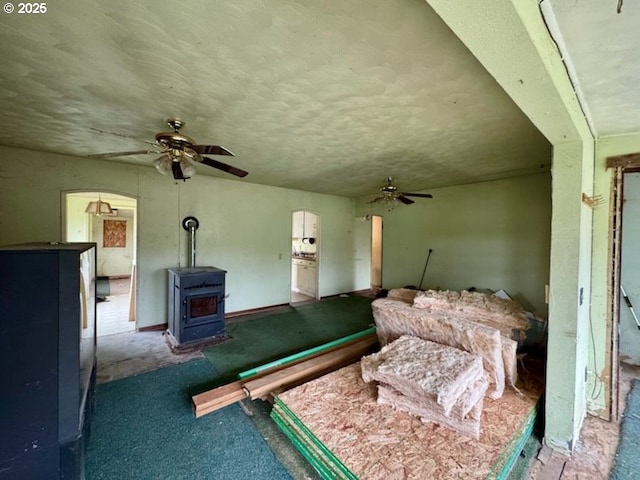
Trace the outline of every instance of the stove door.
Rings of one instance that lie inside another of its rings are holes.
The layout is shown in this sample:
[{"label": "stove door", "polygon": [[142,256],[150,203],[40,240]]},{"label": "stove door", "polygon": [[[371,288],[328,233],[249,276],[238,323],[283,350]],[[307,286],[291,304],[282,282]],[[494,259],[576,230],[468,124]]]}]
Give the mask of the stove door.
[{"label": "stove door", "polygon": [[223,292],[209,292],[192,295],[186,295],[184,301],[186,304],[186,312],[185,325],[191,325],[205,323],[222,319],[221,311],[222,312]]}]

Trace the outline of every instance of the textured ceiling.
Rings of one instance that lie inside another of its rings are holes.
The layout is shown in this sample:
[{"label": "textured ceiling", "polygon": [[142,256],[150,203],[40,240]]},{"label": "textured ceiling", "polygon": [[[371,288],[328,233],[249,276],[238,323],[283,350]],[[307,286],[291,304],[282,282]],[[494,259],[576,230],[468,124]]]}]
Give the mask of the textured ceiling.
[{"label": "textured ceiling", "polygon": [[[49,3],[46,15],[3,14],[0,35],[2,60],[0,107],[4,115],[0,143],[4,145],[79,156],[147,148],[157,132],[169,129],[163,121],[176,116],[188,122],[183,132],[202,144],[222,144],[237,155],[219,159],[251,172],[243,181],[353,197],[374,194],[390,174],[404,192],[513,176],[539,171],[543,162],[548,169],[551,146],[423,0],[277,1],[244,0],[171,2],[115,0]],[[110,159],[152,166],[153,154]],[[198,173],[236,178],[199,164]]]},{"label": "textured ceiling", "polygon": [[565,47],[565,60],[572,71],[574,83],[581,92],[584,109],[591,123],[595,137],[640,133],[640,2],[632,0],[621,2],[621,12],[616,12],[620,0],[582,0],[578,1],[546,0],[550,7],[551,15],[559,27],[559,34],[553,34],[557,41]]}]

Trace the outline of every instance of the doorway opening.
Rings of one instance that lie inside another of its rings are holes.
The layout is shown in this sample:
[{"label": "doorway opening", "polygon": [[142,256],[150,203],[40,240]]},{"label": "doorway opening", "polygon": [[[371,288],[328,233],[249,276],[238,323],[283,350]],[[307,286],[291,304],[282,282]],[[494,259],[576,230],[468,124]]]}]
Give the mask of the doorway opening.
[{"label": "doorway opening", "polygon": [[[136,269],[137,243],[137,198],[104,191],[77,191],[63,193],[63,233],[62,237],[65,242],[95,242],[97,247],[96,282],[96,291],[98,299],[97,310],[97,337],[133,331],[136,329]],[[97,201],[108,202],[114,213],[103,213],[99,215],[86,212],[88,205]]]},{"label": "doorway opening", "polygon": [[640,231],[638,227],[640,216],[640,152],[630,154],[607,157],[605,167],[613,169],[611,199],[609,214],[609,260],[607,290],[607,334],[609,342],[606,347],[604,375],[599,380],[599,394],[603,393],[605,407],[598,416],[609,421],[620,422],[623,408],[620,408],[630,384],[630,376],[636,376],[640,362],[640,351],[638,340],[640,340],[640,324],[631,310],[634,301],[640,301],[640,261],[635,253],[635,247],[640,239]]},{"label": "doorway opening", "polygon": [[640,258],[637,254],[637,246],[640,242],[640,168],[625,168],[616,170],[614,197],[614,214],[612,220],[616,234],[613,247],[613,293],[612,297],[615,329],[614,354],[617,358],[613,375],[611,410],[613,420],[620,421],[623,409],[619,408],[622,399],[626,397],[629,387],[625,373],[635,376],[640,365],[640,323],[637,307],[640,303]]},{"label": "doorway opening", "polygon": [[320,247],[319,230],[320,216],[313,212],[301,210],[292,212],[291,231],[291,269],[290,304],[314,301],[320,299],[319,292]]},{"label": "doorway opening", "polygon": [[373,215],[371,219],[371,289],[376,296],[382,288],[382,250],[383,228],[383,216]]},{"label": "doorway opening", "polygon": [[378,296],[382,287],[382,229],[383,217],[376,215],[367,215],[354,218],[354,282],[355,290],[361,292]]}]

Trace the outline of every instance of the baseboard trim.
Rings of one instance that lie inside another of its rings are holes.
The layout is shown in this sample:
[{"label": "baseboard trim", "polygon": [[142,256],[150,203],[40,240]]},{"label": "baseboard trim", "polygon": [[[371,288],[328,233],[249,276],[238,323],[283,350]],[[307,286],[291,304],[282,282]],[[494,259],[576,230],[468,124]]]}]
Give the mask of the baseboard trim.
[{"label": "baseboard trim", "polygon": [[139,332],[158,331],[164,331],[168,329],[168,323],[164,323],[162,324],[154,325],[150,326],[140,327],[136,330]]},{"label": "baseboard trim", "polygon": [[269,312],[286,308],[291,304],[285,302],[284,304],[280,304],[269,306],[237,311],[229,313],[225,313],[225,319],[235,319],[239,317]]},{"label": "baseboard trim", "polygon": [[364,289],[362,290],[346,292],[345,292],[337,294],[326,296],[321,297],[321,300],[335,298],[337,298],[343,295],[348,295],[346,296],[353,295],[369,297],[375,297],[374,292],[370,289]]}]

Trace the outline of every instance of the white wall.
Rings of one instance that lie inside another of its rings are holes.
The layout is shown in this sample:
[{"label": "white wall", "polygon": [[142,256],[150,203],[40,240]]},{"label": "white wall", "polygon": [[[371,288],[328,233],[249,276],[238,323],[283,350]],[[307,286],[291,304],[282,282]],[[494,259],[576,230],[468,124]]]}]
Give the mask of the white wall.
[{"label": "white wall", "polygon": [[93,198],[81,196],[71,196],[67,196],[66,219],[67,225],[66,238],[63,234],[62,238],[69,242],[84,242],[91,241],[91,220],[90,215],[85,212],[88,202],[94,200]]},{"label": "white wall", "polygon": [[550,177],[549,173],[496,181],[430,190],[434,199],[417,199],[413,205],[395,207],[390,213],[366,202],[364,198],[357,203],[357,216],[375,213],[384,216],[383,251],[383,287],[388,289],[410,285],[419,286],[429,248],[433,250],[424,279],[423,288],[433,288],[459,290],[472,287],[495,290],[504,289],[527,308],[546,316],[547,309],[544,299],[544,289],[549,277],[550,222],[551,208]]},{"label": "white wall", "polygon": [[293,210],[303,209],[315,211],[322,217],[321,268],[319,274],[320,296],[328,296],[354,290],[353,253],[353,219],[355,215],[355,201],[346,198],[257,185],[198,174],[187,182],[174,183],[172,179],[159,175],[153,167],[128,165],[1,147],[3,163],[0,179],[0,200],[4,206],[0,212],[0,244],[61,240],[61,192],[83,190],[116,192],[138,198],[138,298],[137,326],[142,327],[166,323],[167,268],[187,265],[187,235],[180,223],[185,216],[195,215],[200,222],[197,239],[197,265],[214,265],[227,271],[227,311],[232,312],[289,302],[290,290],[291,215]]}]

